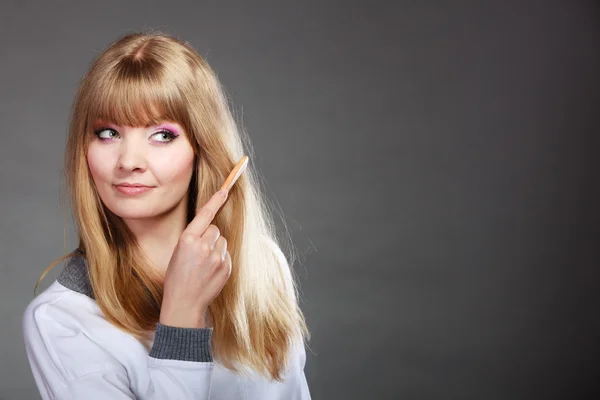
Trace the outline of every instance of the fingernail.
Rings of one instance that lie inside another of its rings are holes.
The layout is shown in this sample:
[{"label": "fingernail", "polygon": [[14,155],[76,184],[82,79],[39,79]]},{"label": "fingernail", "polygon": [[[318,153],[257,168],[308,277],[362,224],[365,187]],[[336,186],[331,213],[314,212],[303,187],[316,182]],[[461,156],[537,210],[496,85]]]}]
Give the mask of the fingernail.
[{"label": "fingernail", "polygon": [[227,198],[228,194],[228,191],[226,190],[220,190],[219,192],[221,195],[222,196],[225,198]]}]

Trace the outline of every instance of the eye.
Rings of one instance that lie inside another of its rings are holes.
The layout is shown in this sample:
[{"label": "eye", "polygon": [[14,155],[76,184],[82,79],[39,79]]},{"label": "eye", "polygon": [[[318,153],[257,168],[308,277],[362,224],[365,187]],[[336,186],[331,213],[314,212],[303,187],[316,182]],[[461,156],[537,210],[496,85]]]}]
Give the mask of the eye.
[{"label": "eye", "polygon": [[94,131],[94,132],[99,139],[104,140],[109,140],[114,138],[119,135],[118,134],[114,129],[108,128],[101,128]]},{"label": "eye", "polygon": [[155,141],[160,142],[170,142],[174,140],[174,139],[178,137],[172,132],[168,130],[162,130],[160,131],[155,133],[151,136],[156,138]]}]

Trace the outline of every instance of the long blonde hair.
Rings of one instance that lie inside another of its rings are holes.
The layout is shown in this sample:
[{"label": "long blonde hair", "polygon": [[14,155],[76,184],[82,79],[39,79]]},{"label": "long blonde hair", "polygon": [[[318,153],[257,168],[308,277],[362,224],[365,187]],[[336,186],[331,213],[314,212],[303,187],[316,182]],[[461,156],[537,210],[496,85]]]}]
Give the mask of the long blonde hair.
[{"label": "long blonde hair", "polygon": [[[93,124],[98,119],[125,126],[150,126],[165,120],[178,122],[185,130],[196,155],[196,162],[189,190],[188,223],[193,217],[197,204],[204,204],[219,188],[237,161],[245,154],[252,154],[252,147],[243,130],[238,128],[223,89],[215,73],[203,58],[187,43],[160,32],[129,34],[112,43],[95,60],[81,82],[72,107],[65,158],[65,180],[79,236],[78,250],[84,254],[88,264],[90,281],[98,305],[110,323],[146,342],[159,319],[163,290],[163,279],[150,265],[132,233],[120,218],[105,207],[98,194],[87,165],[86,152],[93,133]],[[213,324],[212,346],[214,358],[235,372],[247,367],[280,381],[294,342],[307,340],[310,336],[299,304],[298,287],[290,266],[278,242],[270,204],[261,192],[257,171],[250,165],[233,187],[226,202],[213,221],[227,241],[232,260],[231,276],[209,310]],[[57,263],[75,253],[70,253],[51,264],[37,282]]]}]

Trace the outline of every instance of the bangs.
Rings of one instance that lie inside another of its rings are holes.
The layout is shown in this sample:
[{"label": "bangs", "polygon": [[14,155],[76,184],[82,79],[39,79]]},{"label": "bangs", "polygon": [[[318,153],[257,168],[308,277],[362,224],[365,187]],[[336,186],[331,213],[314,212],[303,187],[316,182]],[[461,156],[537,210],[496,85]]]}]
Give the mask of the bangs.
[{"label": "bangs", "polygon": [[162,66],[156,63],[147,62],[125,58],[109,71],[102,73],[93,86],[88,105],[88,131],[92,131],[94,123],[101,121],[123,126],[145,127],[159,124],[162,121],[170,121],[180,123],[187,129],[188,115],[180,92],[173,81],[165,82]]}]

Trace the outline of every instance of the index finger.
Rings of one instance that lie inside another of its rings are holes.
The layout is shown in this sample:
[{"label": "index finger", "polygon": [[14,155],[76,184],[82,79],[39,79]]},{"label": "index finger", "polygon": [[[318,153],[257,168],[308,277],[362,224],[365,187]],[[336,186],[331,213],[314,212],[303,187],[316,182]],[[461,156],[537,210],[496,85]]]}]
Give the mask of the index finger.
[{"label": "index finger", "polygon": [[193,220],[187,225],[186,232],[198,235],[202,235],[215,216],[218,211],[226,201],[228,193],[244,170],[245,170],[248,163],[248,157],[244,155],[232,170],[219,191],[214,194],[204,205],[196,209],[196,214]]}]

